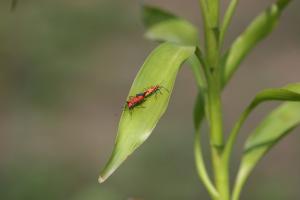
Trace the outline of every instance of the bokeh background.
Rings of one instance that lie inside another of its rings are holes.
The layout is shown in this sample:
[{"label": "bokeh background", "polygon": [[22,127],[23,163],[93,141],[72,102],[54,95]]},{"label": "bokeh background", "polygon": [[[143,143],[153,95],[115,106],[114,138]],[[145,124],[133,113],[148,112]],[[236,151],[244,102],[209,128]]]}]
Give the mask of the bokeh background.
[{"label": "bokeh background", "polygon": [[[156,44],[144,39],[143,34],[144,29],[140,20],[140,1],[94,0],[20,0],[15,12],[9,12],[10,0],[1,0],[0,5],[0,200],[126,200],[130,198],[145,200],[187,200],[208,199],[207,194],[198,180],[194,166],[192,145],[193,139],[192,111],[196,90],[194,80],[189,68],[184,67],[178,77],[168,110],[147,142],[132,155],[107,182],[101,185],[97,183],[98,174],[108,158],[113,146],[122,106],[135,75],[143,61]],[[227,133],[233,123],[254,94],[263,88],[280,86],[290,82],[300,81],[300,20],[300,1],[294,1],[285,12],[279,25],[272,35],[255,49],[245,61],[226,89],[223,96],[226,127]],[[245,188],[242,199],[249,200],[257,199],[288,200],[300,199],[300,163],[299,128],[292,134],[281,142],[257,167]],[[228,35],[227,45],[244,29],[251,19],[273,1],[241,1],[240,5]],[[183,1],[177,0],[148,0],[147,3],[160,6],[188,19],[201,28],[200,16],[196,0]],[[242,131],[232,171],[236,170],[242,146],[242,142],[264,114],[278,104],[268,104],[258,109],[251,117]]]}]

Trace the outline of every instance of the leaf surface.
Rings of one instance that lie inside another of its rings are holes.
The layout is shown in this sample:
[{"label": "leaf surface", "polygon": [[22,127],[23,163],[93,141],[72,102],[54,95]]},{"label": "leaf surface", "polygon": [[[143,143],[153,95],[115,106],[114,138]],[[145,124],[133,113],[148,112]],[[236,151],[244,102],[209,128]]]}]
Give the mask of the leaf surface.
[{"label": "leaf surface", "polygon": [[300,102],[286,102],[281,105],[268,115],[252,133],[248,139],[245,146],[242,160],[240,166],[236,181],[235,188],[233,193],[234,197],[233,199],[237,199],[244,184],[252,171],[257,164],[268,151],[284,137],[291,132],[294,128],[300,124]]},{"label": "leaf surface", "polygon": [[293,129],[300,124],[300,83],[294,83],[278,89],[270,89],[263,91],[257,95],[246,111],[246,116],[238,123],[237,132],[248,115],[259,103],[270,100],[275,100],[288,101],[277,108],[266,117],[250,135],[246,141],[242,158],[236,182],[236,185],[233,193],[234,197],[233,199],[238,199],[239,194],[242,187],[250,174],[259,161],[270,149]]},{"label": "leaf surface", "polygon": [[234,42],[231,47],[226,53],[223,58],[222,62],[223,68],[223,85],[225,85],[230,79],[234,72],[235,72],[242,61],[257,44],[269,35],[277,24],[282,13],[284,9],[291,0],[279,0],[272,5],[257,17],[253,21],[247,28]]},{"label": "leaf surface", "polygon": [[166,110],[169,102],[170,97],[175,81],[178,72],[182,63],[190,57],[194,53],[195,49],[194,47],[177,45],[170,43],[163,43],[151,53],[139,71],[129,92],[128,98],[144,91],[148,88],[155,85],[159,85],[163,87],[160,92],[149,97],[138,107],[134,108],[131,112],[127,109],[124,110],[119,123],[118,132],[113,152],[108,162],[102,172],[99,178],[99,182],[102,182],[108,178],[121,164],[125,159],[149,137],[158,122]]},{"label": "leaf surface", "polygon": [[143,21],[146,27],[146,31],[145,35],[148,39],[161,42],[165,42],[166,41],[184,45],[192,45],[196,46],[199,45],[199,34],[197,29],[194,25],[187,21],[174,15],[167,11],[157,8],[150,6],[143,6]]},{"label": "leaf surface", "polygon": [[255,98],[250,105],[250,107],[254,107],[258,105],[260,103],[266,101],[274,100],[285,101],[300,101],[300,83],[294,83],[290,84],[281,88],[275,88],[263,90],[263,91],[257,94]]}]

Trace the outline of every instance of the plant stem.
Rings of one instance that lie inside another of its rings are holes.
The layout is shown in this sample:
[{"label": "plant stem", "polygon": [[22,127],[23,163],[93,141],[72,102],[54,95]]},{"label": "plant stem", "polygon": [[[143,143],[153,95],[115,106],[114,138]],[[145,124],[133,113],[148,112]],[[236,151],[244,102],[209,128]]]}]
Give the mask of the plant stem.
[{"label": "plant stem", "polygon": [[222,48],[224,41],[224,37],[227,30],[232,20],[232,18],[236,9],[237,6],[239,2],[239,0],[231,0],[230,4],[229,5],[227,10],[226,11],[222,25],[220,32],[220,48]]},{"label": "plant stem", "polygon": [[195,134],[194,143],[194,151],[195,161],[197,169],[198,174],[200,179],[206,188],[212,199],[217,199],[219,198],[219,194],[215,187],[211,181],[208,175],[203,158],[203,156],[201,146],[201,134],[199,130],[196,130]]},{"label": "plant stem", "polygon": [[[215,146],[223,146],[222,120],[221,109],[220,86],[220,76],[218,66],[219,60],[218,35],[214,31],[218,26],[219,21],[218,17],[219,9],[219,0],[212,0],[208,2],[204,0],[200,0],[200,6],[202,10],[202,14],[204,18],[205,40],[205,44],[206,56],[204,66],[208,86],[207,101],[209,110],[208,115],[210,123],[215,123],[211,128],[211,143]],[[198,55],[199,58],[202,55]]]},{"label": "plant stem", "polygon": [[206,101],[208,109],[208,119],[210,126],[210,138],[212,158],[212,163],[214,171],[216,187],[220,195],[220,196],[212,199],[217,200],[229,200],[230,196],[229,187],[229,177],[228,166],[226,162],[224,162],[223,155],[223,124],[222,115],[221,92],[221,77],[220,75],[221,71],[219,66],[220,60],[219,26],[219,10],[220,4],[219,0],[199,0],[200,5],[204,21],[205,39],[205,67],[207,82],[207,90]]},{"label": "plant stem", "polygon": [[216,68],[216,62],[218,62],[219,53],[218,44],[218,33],[219,13],[219,0],[210,0],[209,3],[205,0],[199,0],[202,15],[204,24],[205,44],[205,46],[207,61],[211,68]]},{"label": "plant stem", "polygon": [[216,186],[220,196],[219,198],[215,198],[214,200],[229,200],[230,198],[229,178],[229,177],[227,165],[223,162],[222,156],[220,155],[219,151],[213,148],[212,151],[213,164],[215,177]]},{"label": "plant stem", "polygon": [[208,89],[207,100],[209,109],[209,113],[211,134],[211,143],[213,147],[220,149],[222,149],[223,145],[223,131],[222,112],[221,103],[220,90],[216,78],[211,76],[209,79],[208,84]]},{"label": "plant stem", "polygon": [[228,167],[226,161],[225,163],[222,156],[223,148],[223,127],[221,101],[220,92],[220,88],[218,83],[220,79],[212,79],[215,81],[209,82],[208,91],[208,102],[210,118],[211,140],[212,162],[214,170],[215,180],[216,186],[218,191],[220,195],[220,198],[215,198],[215,200],[229,200],[229,180]]},{"label": "plant stem", "polygon": [[[199,0],[200,7],[202,16],[203,17],[204,27],[207,27],[208,25],[208,20],[209,22],[208,15],[208,9],[207,5],[206,0]],[[207,30],[205,29],[204,29],[205,31]]]},{"label": "plant stem", "polygon": [[[194,155],[197,172],[200,179],[207,190],[212,199],[218,198],[219,194],[212,182],[207,172],[207,171],[204,160],[203,159],[203,155],[202,151],[200,126],[204,116],[203,112],[199,118],[199,122],[197,121],[195,125],[194,147]],[[204,66],[204,61],[203,63],[202,55],[200,49],[197,49],[196,55],[193,55],[189,60],[189,62],[192,68],[197,83],[198,89],[200,94],[204,95],[206,90],[206,81],[204,76],[203,78],[203,73],[201,73],[201,65]],[[202,103],[203,99],[200,104],[204,107],[204,103],[203,101]],[[195,111],[198,112],[198,110]]]}]

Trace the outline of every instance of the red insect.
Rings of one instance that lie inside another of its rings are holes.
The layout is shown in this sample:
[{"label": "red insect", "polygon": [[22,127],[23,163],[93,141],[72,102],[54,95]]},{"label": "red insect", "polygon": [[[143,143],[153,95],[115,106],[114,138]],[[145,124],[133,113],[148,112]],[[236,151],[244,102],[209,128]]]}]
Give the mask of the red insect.
[{"label": "red insect", "polygon": [[130,97],[128,101],[126,103],[129,110],[131,110],[137,106],[144,102],[145,98],[144,93],[140,93],[133,97]]},{"label": "red insect", "polygon": [[144,93],[145,98],[146,98],[158,92],[162,93],[161,92],[161,89],[165,89],[168,93],[168,91],[165,87],[158,85],[154,86],[153,86],[147,89]]},{"label": "red insect", "polygon": [[129,97],[128,101],[126,101],[126,105],[129,110],[131,110],[140,105],[145,101],[147,97],[149,97],[154,94],[158,92],[162,93],[161,92],[160,89],[165,89],[168,93],[168,90],[162,86],[158,85],[154,86],[153,86],[145,90],[144,92],[136,94],[136,96],[133,96]]}]

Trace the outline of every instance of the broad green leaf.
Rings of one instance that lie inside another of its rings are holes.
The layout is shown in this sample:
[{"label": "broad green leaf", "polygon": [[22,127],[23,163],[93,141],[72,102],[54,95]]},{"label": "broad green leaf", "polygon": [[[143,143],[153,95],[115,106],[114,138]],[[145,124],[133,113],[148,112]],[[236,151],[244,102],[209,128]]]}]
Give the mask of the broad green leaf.
[{"label": "broad green leaf", "polygon": [[[196,46],[199,45],[199,36],[197,29],[193,25],[186,21],[177,17],[174,15],[160,9],[148,6],[145,6],[143,11],[144,17],[144,23],[147,29],[145,36],[149,39],[160,42],[164,41],[168,41],[174,43],[186,45],[192,45]],[[200,61],[195,54],[188,60],[196,80],[199,91],[194,110],[195,139],[195,143],[194,145],[196,165],[198,173],[201,179],[212,197],[217,197],[218,194],[211,181],[206,170],[203,159],[201,147],[200,134],[200,125],[202,120],[204,116],[204,98],[203,94],[205,86],[203,75],[201,72],[201,65]],[[196,49],[199,51],[201,49]]]},{"label": "broad green leaf", "polygon": [[140,108],[134,108],[131,113],[127,110],[124,110],[120,119],[117,137],[113,152],[108,162],[99,177],[99,182],[102,182],[108,178],[121,164],[127,157],[147,139],[163,114],[167,108],[176,77],[182,63],[190,57],[194,53],[195,49],[194,47],[177,45],[170,43],[164,43],[154,50],[146,60],[137,75],[129,92],[128,96],[133,96],[146,90],[144,89],[156,85],[160,85],[167,89],[161,89],[161,94],[153,95],[147,98],[145,102],[143,102]]},{"label": "broad green leaf", "polygon": [[263,120],[260,124],[253,132],[247,140],[244,151],[242,160],[236,182],[233,195],[234,196],[234,200],[238,199],[241,190],[249,175],[258,162],[270,149],[293,129],[300,124],[300,102],[287,102],[282,105],[276,109]]},{"label": "broad green leaf", "polygon": [[189,22],[174,15],[168,12],[154,7],[148,6],[144,6],[143,11],[143,20],[146,27],[146,31],[145,35],[148,39],[161,42],[165,42],[166,41],[184,45],[192,45],[197,46],[199,43],[199,34],[197,28]]},{"label": "broad green leaf", "polygon": [[145,35],[147,39],[158,41],[167,41],[185,45],[198,45],[199,41],[198,37],[198,33],[196,29],[190,24],[183,20],[178,19],[175,19],[171,20],[165,21],[155,25],[148,29]]},{"label": "broad green leaf", "polygon": [[228,50],[223,58],[222,64],[223,66],[223,85],[225,85],[230,79],[234,72],[235,72],[242,61],[246,56],[258,43],[269,35],[272,31],[278,22],[282,12],[287,5],[291,0],[279,0],[272,5],[261,14],[257,17],[254,20],[248,27],[234,42],[229,50]]}]

